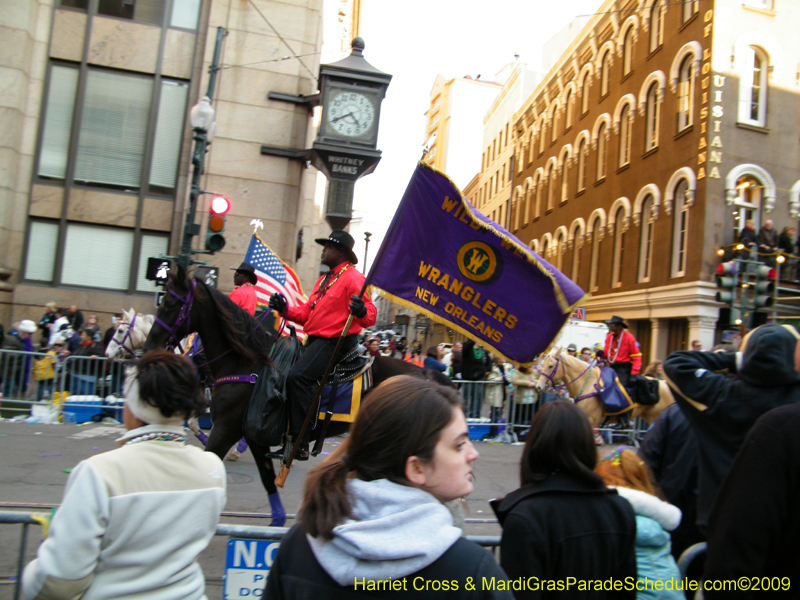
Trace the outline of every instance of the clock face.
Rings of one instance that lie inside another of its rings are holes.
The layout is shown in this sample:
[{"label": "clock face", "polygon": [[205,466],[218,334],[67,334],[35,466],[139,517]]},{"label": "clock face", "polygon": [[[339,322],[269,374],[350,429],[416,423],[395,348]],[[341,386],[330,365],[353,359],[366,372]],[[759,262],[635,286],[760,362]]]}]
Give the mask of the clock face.
[{"label": "clock face", "polygon": [[375,112],[372,102],[365,95],[355,92],[342,92],[335,95],[327,108],[327,119],[333,129],[341,135],[351,137],[358,137],[368,132],[373,126],[375,119]]}]

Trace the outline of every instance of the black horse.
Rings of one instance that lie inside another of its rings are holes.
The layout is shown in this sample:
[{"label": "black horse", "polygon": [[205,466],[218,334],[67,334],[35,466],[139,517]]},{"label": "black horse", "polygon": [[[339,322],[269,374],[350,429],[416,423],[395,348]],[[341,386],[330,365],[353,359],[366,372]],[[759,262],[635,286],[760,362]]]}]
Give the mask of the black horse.
[{"label": "black horse", "polygon": [[[260,327],[256,320],[220,292],[198,279],[187,278],[180,267],[176,273],[171,273],[165,289],[165,296],[158,310],[155,321],[144,346],[144,351],[176,344],[190,333],[197,332],[201,339],[208,365],[215,380],[229,376],[258,374],[269,361],[269,353],[277,338]],[[211,406],[212,427],[206,449],[223,458],[228,451],[243,435],[243,420],[253,389],[252,383],[228,383],[214,388]],[[285,513],[278,494],[272,460],[267,456],[269,449],[245,437],[252,452],[272,508],[272,525],[279,526],[285,524]],[[429,371],[397,359],[376,357],[372,367],[372,378],[375,385],[393,376],[408,374],[427,378],[443,384],[453,385],[444,375],[435,371]],[[349,424],[332,421],[326,435],[337,435],[349,428]]]}]

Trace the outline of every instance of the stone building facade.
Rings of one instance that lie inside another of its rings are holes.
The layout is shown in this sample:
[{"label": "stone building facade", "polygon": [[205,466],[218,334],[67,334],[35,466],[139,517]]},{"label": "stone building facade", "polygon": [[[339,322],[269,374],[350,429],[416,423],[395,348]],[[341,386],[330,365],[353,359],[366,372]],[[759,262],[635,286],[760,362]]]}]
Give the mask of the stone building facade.
[{"label": "stone building facade", "polygon": [[796,224],[800,209],[798,96],[800,41],[789,24],[798,22],[800,7],[796,3],[765,0],[687,0],[683,2],[639,0],[607,0],[515,115],[515,160],[511,231],[592,294],[585,306],[588,320],[601,321],[618,314],[627,319],[641,346],[645,360],[661,360],[671,351],[688,348],[690,340],[699,339],[707,349],[720,340],[727,323],[719,320],[721,305],[715,301],[714,273],[719,260],[717,250],[733,245],[746,217],[759,224],[771,218],[778,228]]},{"label": "stone building facade", "polygon": [[[296,270],[309,289],[319,271],[319,253],[310,241],[326,232],[321,202],[315,198],[317,172],[302,161],[260,154],[261,145],[298,149],[310,147],[315,132],[309,108],[266,98],[271,90],[299,96],[316,93],[322,40],[322,0],[262,0],[242,3],[231,0],[150,0],[132,3],[97,0],[8,0],[0,13],[0,78],[3,82],[0,105],[5,126],[0,143],[0,206],[0,322],[6,324],[24,318],[38,319],[46,302],[75,306],[103,317],[129,307],[153,313],[154,285],[143,277],[148,256],[178,253],[188,200],[193,144],[188,110],[207,92],[209,71],[219,27],[226,29],[212,104],[216,111],[216,133],[206,157],[201,189],[224,194],[232,202],[225,233],[226,247],[208,260],[220,269],[219,287],[225,292],[232,288],[231,270],[243,260],[257,218],[265,225],[260,236]],[[210,195],[199,196],[195,249],[203,248]],[[305,251],[299,254],[299,232],[306,239]]]}]

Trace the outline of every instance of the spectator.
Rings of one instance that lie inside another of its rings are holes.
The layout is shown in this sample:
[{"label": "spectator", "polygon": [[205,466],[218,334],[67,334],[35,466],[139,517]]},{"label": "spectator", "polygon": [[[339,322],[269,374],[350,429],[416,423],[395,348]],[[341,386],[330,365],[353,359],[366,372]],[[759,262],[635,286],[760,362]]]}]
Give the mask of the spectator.
[{"label": "spectator", "polygon": [[680,509],[683,516],[680,525],[672,533],[672,556],[677,560],[685,549],[696,543],[703,541],[703,537],[696,525],[698,485],[697,477],[698,469],[698,452],[696,439],[688,422],[678,404],[672,404],[661,413],[642,439],[638,453],[651,469],[659,486],[668,502]]},{"label": "spectator", "polygon": [[[743,577],[757,579],[774,577],[788,590],[789,575],[795,576],[800,559],[800,513],[797,509],[797,502],[800,495],[800,439],[797,434],[800,429],[800,402],[771,410],[759,418],[748,434],[721,488],[710,517],[705,575],[706,579],[727,580]],[[710,591],[704,593],[706,598],[731,598],[730,592],[724,593]],[[763,592],[748,591],[733,597],[762,597]],[[796,357],[800,357],[800,343]]]},{"label": "spectator", "polygon": [[[680,583],[681,577],[675,560],[671,553],[670,532],[677,527],[681,519],[681,511],[663,499],[646,464],[639,458],[634,449],[626,446],[620,446],[605,454],[600,460],[596,469],[607,486],[616,488],[617,492],[631,504],[636,515],[636,564],[638,581],[643,589],[637,589],[636,597],[640,600],[649,599],[686,600]],[[648,581],[675,582],[672,589],[655,590],[647,585]]]},{"label": "spectator", "polygon": [[660,361],[654,361],[648,365],[642,374],[647,377],[660,380],[664,380],[665,379],[663,367],[663,363]]},{"label": "spectator", "polygon": [[2,349],[14,351],[3,356],[3,363],[0,367],[0,373],[4,379],[3,395],[7,398],[17,395],[23,397],[27,390],[32,367],[32,355],[23,353],[32,353],[33,349],[32,335],[37,331],[37,326],[32,320],[25,320],[13,324],[11,332],[4,337]]},{"label": "spectator", "polygon": [[[97,393],[97,383],[99,378],[103,373],[104,364],[100,361],[88,360],[84,358],[71,359],[69,388],[71,394],[88,395],[93,395]],[[103,348],[90,336],[86,329],[82,328],[78,333],[80,341],[78,346],[70,352],[72,357],[83,357],[94,359],[104,356]]]},{"label": "spectator", "polygon": [[57,308],[56,302],[50,302],[45,305],[45,312],[39,322],[38,327],[42,333],[41,341],[48,346],[50,345],[50,329],[56,318],[55,315]]},{"label": "spectator", "polygon": [[[675,398],[693,430],[698,444],[698,526],[704,534],[714,500],[725,477],[751,426],[764,413],[774,408],[800,401],[800,374],[794,370],[795,347],[799,336],[794,327],[768,323],[753,330],[742,340],[742,353],[703,352],[681,351],[672,353],[664,363],[664,371]],[[725,370],[738,376],[732,379],[720,372]]]},{"label": "spectator", "polygon": [[776,266],[775,256],[778,246],[778,236],[777,232],[773,227],[773,220],[767,219],[758,234],[758,242],[759,260],[772,267]]},{"label": "spectator", "polygon": [[[491,371],[491,363],[488,355],[481,344],[469,339],[463,344],[462,357],[462,378],[467,381],[484,381]],[[485,390],[484,383],[464,383],[462,393],[465,400],[468,418],[481,418]]]},{"label": "spectator", "polygon": [[111,326],[105,332],[103,338],[103,345],[104,349],[107,349],[109,344],[116,332],[122,322],[123,317],[121,313],[111,316]]},{"label": "spectator", "polygon": [[102,337],[100,333],[100,327],[97,316],[94,314],[90,314],[87,318],[83,328],[85,329],[87,333],[95,342],[99,343],[102,341]]},{"label": "spectator", "polygon": [[56,590],[62,598],[120,598],[125,597],[204,598],[205,580],[196,558],[213,537],[226,499],[225,467],[217,456],[185,443],[183,420],[205,413],[205,403],[190,360],[162,349],[146,354],[126,382],[123,414],[126,433],[119,439],[124,444],[118,449],[96,455],[80,463],[69,476],[64,497],[52,521],[49,534],[39,548],[38,557],[26,567],[22,581],[26,597],[52,597]]},{"label": "spectator", "polygon": [[451,353],[448,356],[448,366],[450,370],[450,375],[452,379],[462,379],[462,359],[463,343],[457,340],[453,345]]},{"label": "spectator", "polygon": [[69,321],[71,327],[73,331],[77,331],[83,326],[84,322],[84,318],[82,312],[78,309],[76,305],[71,305],[68,310],[66,315]]},{"label": "spectator", "polygon": [[[491,371],[486,379],[489,383],[486,384],[486,390],[484,400],[486,404],[490,407],[489,423],[499,423],[503,413],[503,408],[505,401],[505,390],[506,384],[505,367],[502,360],[499,356],[490,357],[492,361]],[[497,425],[491,425],[489,433],[484,436],[484,439],[496,437],[498,433],[497,429]]]},{"label": "spectator", "polygon": [[534,374],[532,366],[521,366],[514,371],[511,382],[515,390],[514,422],[516,435],[522,440],[524,432],[526,432],[533,417],[537,394],[535,390],[538,378],[537,374]]},{"label": "spectator", "polygon": [[[741,254],[741,258],[747,260],[751,258],[751,253],[758,251],[758,234],[755,230],[755,224],[753,220],[749,219],[745,221],[745,227],[740,231],[739,238],[739,242],[745,247]],[[756,260],[758,256],[752,256],[752,259]]]},{"label": "spectator", "polygon": [[567,354],[573,357],[576,357],[577,352],[577,348],[576,344],[572,343],[571,343],[567,346],[566,350]]},{"label": "spectator", "polygon": [[428,348],[424,362],[424,368],[443,372],[447,370],[447,368],[439,359],[440,357],[439,346],[432,346]]},{"label": "spectator", "polygon": [[273,600],[355,597],[361,595],[354,585],[376,580],[409,580],[405,591],[384,592],[386,597],[411,598],[438,598],[443,591],[414,591],[412,581],[458,581],[458,589],[445,592],[448,598],[513,598],[511,591],[472,591],[465,584],[469,578],[479,586],[483,578],[504,581],[506,577],[489,552],[463,538],[444,503],[469,495],[473,488],[471,464],[479,455],[470,441],[460,396],[455,390],[407,375],[383,381],[361,407],[347,439],[328,460],[307,474],[300,520],[284,537],[269,574],[264,597]]},{"label": "spectator", "polygon": [[55,340],[60,335],[64,335],[65,339],[71,336],[73,331],[69,323],[69,320],[65,313],[66,311],[61,308],[57,308],[54,313],[54,320],[52,325],[49,330],[50,331],[49,335],[48,346],[52,346]]},{"label": "spectator", "polygon": [[691,350],[694,351],[702,351],[702,343],[698,340],[692,340],[691,345]]},{"label": "spectator", "polygon": [[796,230],[791,225],[783,228],[778,240],[778,245],[786,259],[781,266],[781,279],[791,281],[796,279],[795,269],[797,262],[795,257],[796,251],[795,240]]},{"label": "spectator", "polygon": [[375,357],[379,357],[380,355],[379,345],[379,341],[376,337],[369,340],[367,347],[369,355]]},{"label": "spectator", "polygon": [[[624,581],[626,577],[636,578],[636,560],[634,549],[636,529],[634,513],[630,504],[613,490],[606,488],[600,476],[594,472],[597,460],[591,427],[587,418],[578,407],[569,402],[555,401],[544,406],[533,419],[521,460],[521,487],[492,505],[503,528],[501,543],[501,565],[511,580],[535,578],[539,580],[566,581],[568,577],[579,581],[606,580]],[[517,600],[542,597],[541,591],[525,590],[514,593]],[[615,596],[635,598],[635,590],[621,590]],[[590,596],[594,598],[615,597],[599,590]]]},{"label": "spectator", "polygon": [[47,398],[51,398],[54,390],[55,372],[55,364],[57,360],[57,350],[61,349],[55,347],[44,349],[44,353],[34,357],[33,366],[33,376],[36,383],[36,400],[40,402]]},{"label": "spectator", "polygon": [[582,347],[579,358],[585,362],[589,363],[592,359],[592,350],[586,347]]}]

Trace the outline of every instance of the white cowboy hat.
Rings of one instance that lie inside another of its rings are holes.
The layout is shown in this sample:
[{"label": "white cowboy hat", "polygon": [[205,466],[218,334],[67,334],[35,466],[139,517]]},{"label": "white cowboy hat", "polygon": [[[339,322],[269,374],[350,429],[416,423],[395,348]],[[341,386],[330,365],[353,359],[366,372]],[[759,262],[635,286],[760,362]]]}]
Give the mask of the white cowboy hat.
[{"label": "white cowboy hat", "polygon": [[35,323],[31,320],[24,320],[20,322],[18,329],[19,332],[31,334],[37,332],[37,327]]}]

